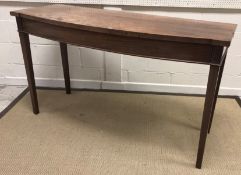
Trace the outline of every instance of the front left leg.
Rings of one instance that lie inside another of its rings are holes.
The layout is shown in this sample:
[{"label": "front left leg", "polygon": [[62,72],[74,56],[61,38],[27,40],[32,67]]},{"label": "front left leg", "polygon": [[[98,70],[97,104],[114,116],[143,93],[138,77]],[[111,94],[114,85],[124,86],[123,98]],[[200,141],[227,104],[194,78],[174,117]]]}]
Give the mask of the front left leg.
[{"label": "front left leg", "polygon": [[31,97],[33,112],[34,114],[38,114],[39,113],[39,109],[37,95],[35,82],[33,66],[32,61],[31,51],[30,47],[29,36],[27,33],[19,32],[20,41],[22,49],[23,56],[25,67],[28,83],[28,85]]},{"label": "front left leg", "polygon": [[19,17],[16,17],[16,20],[18,28],[19,35],[21,47],[22,49],[23,58],[26,72],[28,83],[28,87],[30,92],[32,104],[33,112],[34,114],[38,114],[39,113],[39,109],[37,95],[35,82],[33,66],[32,59],[31,50],[30,45],[29,34],[22,31],[23,26],[22,21],[23,20]]}]

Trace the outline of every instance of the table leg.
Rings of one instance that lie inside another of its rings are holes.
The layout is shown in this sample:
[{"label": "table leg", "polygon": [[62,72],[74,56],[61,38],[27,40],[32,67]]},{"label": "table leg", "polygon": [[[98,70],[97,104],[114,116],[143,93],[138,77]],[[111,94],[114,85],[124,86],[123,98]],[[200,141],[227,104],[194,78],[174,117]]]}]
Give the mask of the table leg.
[{"label": "table leg", "polygon": [[217,99],[220,86],[221,81],[224,68],[226,58],[227,54],[226,52],[224,58],[222,65],[221,65],[218,77],[217,87],[216,88],[214,102],[213,101],[211,116],[209,126],[208,133],[210,133],[210,131],[212,124],[214,113],[216,105],[216,103]]},{"label": "table leg", "polygon": [[69,68],[68,57],[67,44],[65,43],[60,42],[61,55],[62,59],[62,63],[64,75],[65,83],[66,93],[69,94],[71,93],[70,81]]},{"label": "table leg", "polygon": [[220,69],[221,69],[219,66],[211,65],[210,68],[208,83],[207,87],[206,96],[204,107],[203,117],[202,122],[200,134],[199,144],[197,158],[196,164],[196,168],[201,168],[202,164],[203,156],[205,147],[206,139],[208,131],[211,115],[213,109],[212,107],[217,98],[216,93],[216,89],[218,81],[218,77]]},{"label": "table leg", "polygon": [[27,33],[19,32],[20,41],[22,49],[23,57],[26,71],[28,83],[28,85],[30,92],[32,104],[33,110],[34,115],[39,113],[38,101],[37,97],[35,81],[34,76],[34,74],[32,60],[31,51],[30,47],[29,36]]}]

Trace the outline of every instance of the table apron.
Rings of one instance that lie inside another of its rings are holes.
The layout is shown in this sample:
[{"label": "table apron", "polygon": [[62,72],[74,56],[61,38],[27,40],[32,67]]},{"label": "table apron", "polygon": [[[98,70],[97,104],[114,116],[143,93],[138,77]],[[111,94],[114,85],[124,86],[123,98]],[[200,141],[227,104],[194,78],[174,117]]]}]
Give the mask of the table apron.
[{"label": "table apron", "polygon": [[21,20],[21,27],[18,32],[25,32],[37,36],[53,40],[71,44],[106,51],[124,54],[158,59],[171,60],[175,61],[196,63],[212,65],[220,65],[221,63],[220,55],[222,54],[223,47],[204,44],[188,43],[178,42],[172,41],[156,40],[137,37],[132,37],[109,34],[83,30],[60,26],[55,25],[37,21],[23,18]]}]

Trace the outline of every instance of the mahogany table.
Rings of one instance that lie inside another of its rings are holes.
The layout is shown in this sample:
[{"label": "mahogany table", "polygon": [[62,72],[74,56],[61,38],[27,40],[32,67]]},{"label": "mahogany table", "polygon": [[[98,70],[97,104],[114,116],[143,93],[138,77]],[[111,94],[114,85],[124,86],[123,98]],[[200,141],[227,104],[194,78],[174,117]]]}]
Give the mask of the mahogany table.
[{"label": "mahogany table", "polygon": [[185,19],[169,17],[148,15],[99,9],[62,5],[51,5],[41,7],[33,8],[11,12],[11,15],[16,17],[25,66],[32,103],[33,111],[35,114],[39,113],[38,103],[34,75],[30,46],[29,34],[61,42],[60,45],[66,90],[66,93],[70,93],[70,81],[67,51],[67,43],[80,46],[118,53],[146,57],[156,59],[162,59],[210,65],[210,69],[207,87],[204,109],[201,127],[199,144],[196,163],[196,168],[201,168],[205,146],[206,138],[211,126],[220,84],[228,48],[229,47],[237,25],[232,24],[220,23]]}]

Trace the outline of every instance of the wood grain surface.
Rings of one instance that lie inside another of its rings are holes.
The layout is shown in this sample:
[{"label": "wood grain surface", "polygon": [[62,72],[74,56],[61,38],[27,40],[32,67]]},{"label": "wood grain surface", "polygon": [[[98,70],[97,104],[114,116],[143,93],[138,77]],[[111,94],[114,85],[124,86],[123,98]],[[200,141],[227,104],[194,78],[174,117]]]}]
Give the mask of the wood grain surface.
[{"label": "wood grain surface", "polygon": [[15,11],[11,12],[11,15],[22,17],[43,22],[67,27],[71,27],[79,29],[98,32],[118,35],[144,38],[148,39],[163,40],[194,43],[225,46],[229,46],[231,42],[236,26],[235,24],[221,23],[187,19],[141,14],[128,12],[107,10],[74,6],[64,5],[56,4],[58,5],[51,5]]}]

